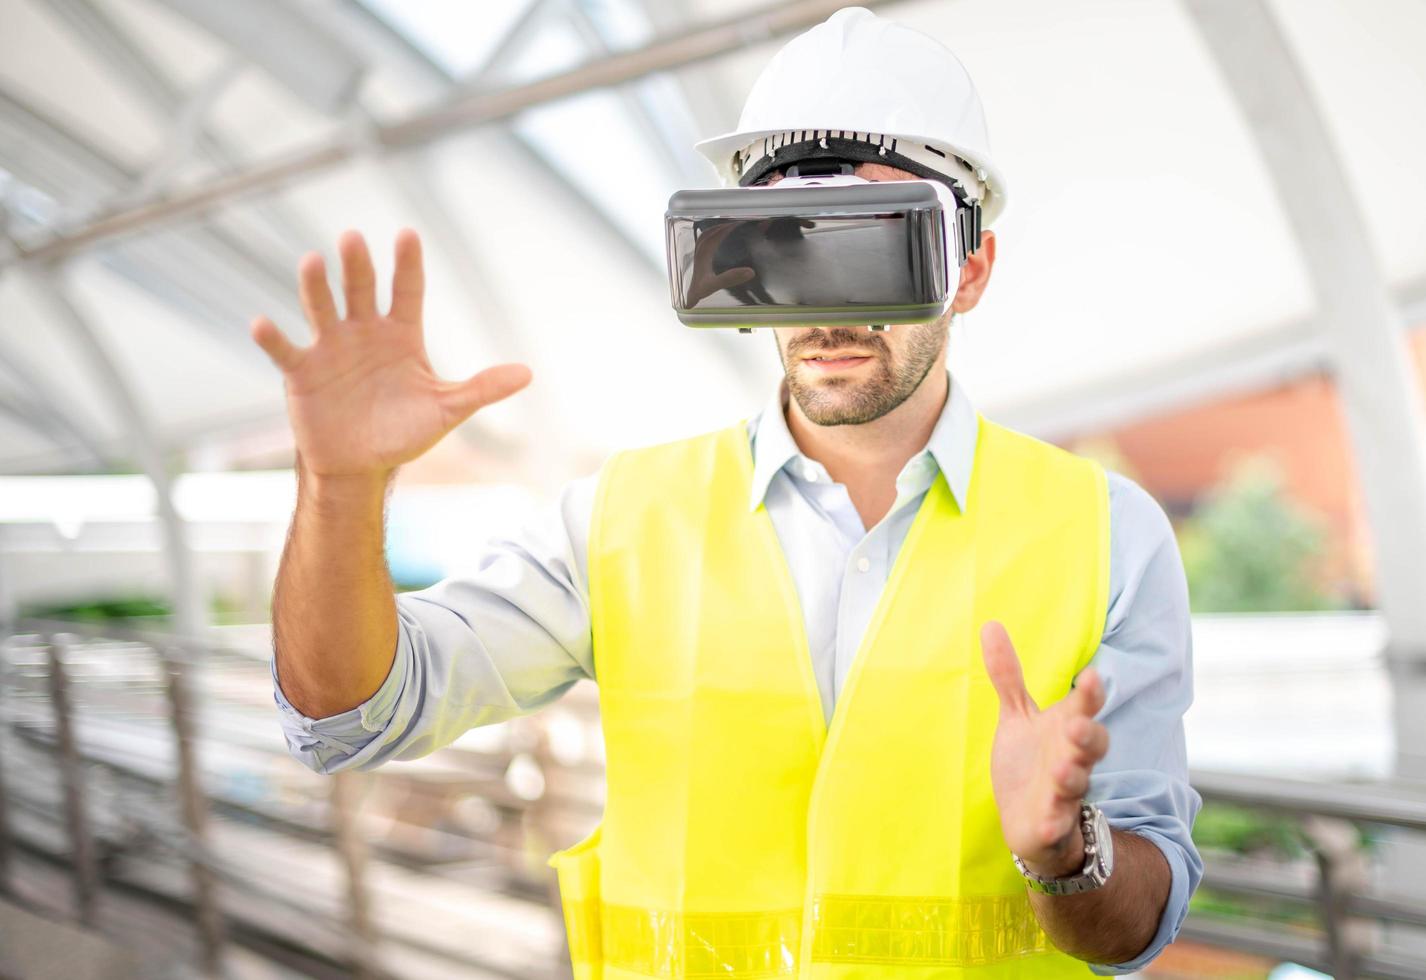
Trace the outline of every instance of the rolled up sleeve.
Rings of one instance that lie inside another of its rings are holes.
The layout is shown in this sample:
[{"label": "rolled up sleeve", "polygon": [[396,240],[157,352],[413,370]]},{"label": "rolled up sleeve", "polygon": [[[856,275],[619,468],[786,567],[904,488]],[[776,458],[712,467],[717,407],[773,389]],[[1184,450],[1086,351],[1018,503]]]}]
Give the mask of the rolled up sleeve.
[{"label": "rolled up sleeve", "polygon": [[1091,774],[1088,797],[1099,806],[1114,829],[1137,833],[1155,844],[1163,853],[1173,877],[1170,892],[1153,939],[1141,954],[1127,963],[1090,964],[1094,974],[1113,975],[1138,971],[1158,956],[1177,936],[1203,872],[1202,862],[1190,832],[1202,799],[1189,783],[1182,717],[1193,698],[1191,621],[1186,580],[1172,528],[1164,512],[1148,493],[1126,478],[1111,473],[1111,600],[1101,644],[1091,662],[1104,679],[1106,700],[1098,718],[1110,732],[1110,749]]},{"label": "rolled up sleeve", "polygon": [[284,696],[273,664],[273,693],[290,753],[313,771],[331,773],[346,768],[371,769],[388,761],[416,759],[452,742],[467,730],[530,712],[557,699],[582,678],[593,678],[593,658],[585,570],[588,532],[598,474],[570,482],[542,521],[520,526],[489,540],[471,571],[443,579],[429,588],[396,595],[397,641],[392,667],[382,685],[366,702],[340,714],[317,719],[304,716]]}]

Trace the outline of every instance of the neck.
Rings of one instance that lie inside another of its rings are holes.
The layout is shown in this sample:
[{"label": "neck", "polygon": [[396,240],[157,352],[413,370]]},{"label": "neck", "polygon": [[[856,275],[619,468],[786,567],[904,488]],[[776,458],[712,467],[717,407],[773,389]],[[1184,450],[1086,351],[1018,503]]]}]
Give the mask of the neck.
[{"label": "neck", "polygon": [[856,425],[821,426],[808,419],[795,399],[789,398],[786,414],[789,431],[803,454],[823,464],[832,479],[847,486],[854,500],[861,498],[872,502],[865,510],[878,510],[876,502],[885,499],[887,508],[894,499],[896,478],[909,459],[926,446],[948,397],[949,389],[943,352],[914,393],[892,411],[873,421]]}]

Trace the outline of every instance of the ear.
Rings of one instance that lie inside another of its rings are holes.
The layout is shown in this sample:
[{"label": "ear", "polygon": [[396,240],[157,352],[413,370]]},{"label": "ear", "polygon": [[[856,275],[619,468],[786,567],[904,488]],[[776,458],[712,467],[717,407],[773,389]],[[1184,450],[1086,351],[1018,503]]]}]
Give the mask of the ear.
[{"label": "ear", "polygon": [[996,245],[995,232],[983,229],[981,237],[981,246],[967,258],[965,265],[960,268],[960,283],[951,308],[956,312],[967,312],[977,305],[988,283],[995,257]]}]

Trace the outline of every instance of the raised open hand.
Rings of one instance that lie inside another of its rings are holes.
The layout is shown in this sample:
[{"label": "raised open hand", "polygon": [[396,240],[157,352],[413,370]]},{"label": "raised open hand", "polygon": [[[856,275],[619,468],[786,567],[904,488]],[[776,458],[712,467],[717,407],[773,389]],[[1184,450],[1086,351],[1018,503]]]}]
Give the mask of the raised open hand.
[{"label": "raised open hand", "polygon": [[443,381],[432,369],[423,343],[422,306],[425,288],[420,239],[411,228],[397,234],[391,308],[384,316],[376,307],[374,268],[364,238],[356,231],[343,232],[339,241],[345,299],[345,318],[339,317],[328,282],[321,254],[308,252],[299,262],[299,296],[315,340],[309,347],[294,346],[265,315],[251,321],[251,335],[284,374],[289,414],[303,471],[322,478],[381,477],[421,454],[478,409],[513,394],[530,381],[529,367],[516,363],[492,366],[462,381]]},{"label": "raised open hand", "polygon": [[1078,871],[1084,862],[1083,838],[1079,830],[1080,803],[1088,788],[1091,768],[1106,754],[1109,742],[1107,728],[1093,719],[1104,703],[1103,682],[1094,668],[1085,669],[1066,698],[1041,710],[1026,689],[1019,660],[1004,625],[993,621],[982,626],[981,639],[985,666],[1000,699],[1000,712],[991,758],[992,784],[1006,844],[1033,871],[1047,877],[1062,877]]}]

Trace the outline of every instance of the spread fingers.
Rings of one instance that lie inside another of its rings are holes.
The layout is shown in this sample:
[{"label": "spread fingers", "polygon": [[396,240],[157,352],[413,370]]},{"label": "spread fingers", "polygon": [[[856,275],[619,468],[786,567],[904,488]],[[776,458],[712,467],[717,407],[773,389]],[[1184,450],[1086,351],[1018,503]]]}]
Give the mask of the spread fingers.
[{"label": "spread fingers", "polygon": [[339,249],[342,265],[347,319],[365,320],[373,318],[376,314],[375,287],[375,272],[368,248],[362,235],[354,230],[348,230],[339,237]]},{"label": "spread fingers", "polygon": [[298,264],[299,301],[315,336],[320,336],[323,331],[334,326],[339,319],[327,278],[324,261],[318,252],[309,252],[302,257]]}]

